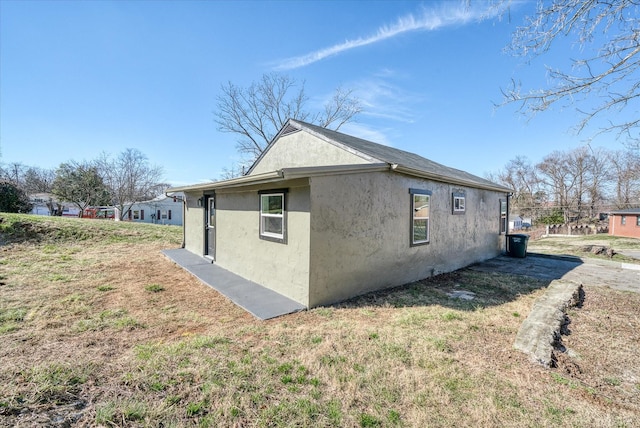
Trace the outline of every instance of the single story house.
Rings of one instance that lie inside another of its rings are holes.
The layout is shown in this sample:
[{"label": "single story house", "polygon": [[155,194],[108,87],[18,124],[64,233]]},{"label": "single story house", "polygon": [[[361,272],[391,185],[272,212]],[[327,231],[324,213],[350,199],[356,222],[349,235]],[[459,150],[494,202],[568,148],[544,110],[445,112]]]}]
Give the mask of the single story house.
[{"label": "single story house", "polygon": [[522,217],[518,216],[516,216],[509,220],[509,230],[518,230],[522,229],[523,221]]},{"label": "single story house", "polygon": [[640,208],[631,208],[620,210],[609,212],[609,234],[613,236],[637,238],[640,238]]},{"label": "single story house", "polygon": [[162,195],[148,201],[139,202],[133,203],[128,211],[124,214],[124,220],[135,222],[149,223],[171,225],[177,225],[179,226],[183,224],[183,206],[182,208],[183,195],[176,194],[171,196]]},{"label": "single story house", "polygon": [[184,192],[184,249],[208,258],[220,267],[277,292],[309,308],[341,301],[361,294],[404,284],[456,269],[497,256],[505,251],[510,189],[463,171],[441,165],[418,155],[296,120],[289,120],[245,175],[234,179],[173,188],[167,192]]},{"label": "single story house", "polygon": [[80,209],[74,204],[69,202],[61,201],[54,195],[50,193],[37,193],[29,195],[29,199],[32,206],[31,214],[50,216],[79,217]]},{"label": "single story house", "polygon": [[29,200],[32,206],[31,214],[48,216],[52,215],[52,211],[54,210],[57,205],[53,195],[46,193],[37,193],[29,195]]}]

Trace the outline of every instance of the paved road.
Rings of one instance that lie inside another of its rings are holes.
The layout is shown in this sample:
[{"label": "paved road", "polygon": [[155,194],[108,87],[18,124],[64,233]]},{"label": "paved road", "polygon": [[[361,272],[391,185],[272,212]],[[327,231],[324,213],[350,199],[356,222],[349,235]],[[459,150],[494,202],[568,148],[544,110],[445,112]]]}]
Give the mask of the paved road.
[{"label": "paved road", "polygon": [[524,258],[516,258],[501,256],[470,267],[470,269],[488,272],[493,271],[530,276],[546,280],[563,279],[580,283],[584,286],[606,286],[616,289],[636,292],[640,292],[640,265],[623,264],[618,262],[551,256],[547,255],[529,254]]},{"label": "paved road", "polygon": [[640,260],[640,250],[620,250],[619,253],[624,255],[630,257]]}]

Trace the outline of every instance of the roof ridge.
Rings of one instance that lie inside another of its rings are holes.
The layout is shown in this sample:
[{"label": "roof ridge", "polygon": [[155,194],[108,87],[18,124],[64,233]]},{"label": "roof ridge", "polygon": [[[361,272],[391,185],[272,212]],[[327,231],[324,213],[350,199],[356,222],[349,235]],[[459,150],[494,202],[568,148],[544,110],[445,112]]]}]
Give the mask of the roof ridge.
[{"label": "roof ridge", "polygon": [[[322,127],[299,120],[289,119],[301,128],[313,133],[319,134],[336,143],[347,147],[359,153],[386,163],[393,164],[420,171],[431,172],[454,179],[458,178],[478,184],[489,184],[496,186],[497,184],[483,178],[462,170],[445,165],[424,157],[416,153],[385,145],[330,129]],[[504,186],[497,185],[506,189],[508,188]]]}]

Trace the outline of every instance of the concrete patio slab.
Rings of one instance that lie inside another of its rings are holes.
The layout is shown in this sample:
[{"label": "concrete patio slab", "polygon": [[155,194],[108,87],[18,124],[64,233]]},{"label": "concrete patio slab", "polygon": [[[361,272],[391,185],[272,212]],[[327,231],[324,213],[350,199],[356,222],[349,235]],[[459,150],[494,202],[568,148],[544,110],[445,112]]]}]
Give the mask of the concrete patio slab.
[{"label": "concrete patio slab", "polygon": [[216,265],[208,259],[196,255],[184,249],[171,249],[162,251],[165,256],[189,272],[205,284],[213,288],[250,313],[261,320],[265,320],[307,309],[304,305],[294,301],[276,292],[239,276]]}]

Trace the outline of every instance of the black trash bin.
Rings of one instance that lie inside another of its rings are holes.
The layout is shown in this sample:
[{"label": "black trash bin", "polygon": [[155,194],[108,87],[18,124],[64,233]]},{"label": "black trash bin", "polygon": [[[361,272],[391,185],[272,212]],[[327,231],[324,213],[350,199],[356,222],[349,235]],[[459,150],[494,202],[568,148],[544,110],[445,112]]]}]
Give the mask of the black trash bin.
[{"label": "black trash bin", "polygon": [[529,236],[525,234],[511,234],[507,235],[508,239],[507,248],[507,254],[512,257],[526,258],[527,244]]}]

